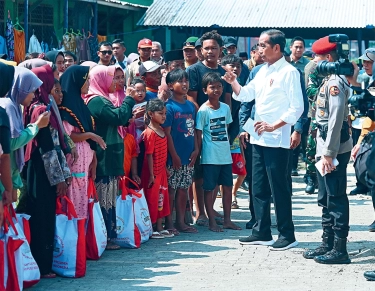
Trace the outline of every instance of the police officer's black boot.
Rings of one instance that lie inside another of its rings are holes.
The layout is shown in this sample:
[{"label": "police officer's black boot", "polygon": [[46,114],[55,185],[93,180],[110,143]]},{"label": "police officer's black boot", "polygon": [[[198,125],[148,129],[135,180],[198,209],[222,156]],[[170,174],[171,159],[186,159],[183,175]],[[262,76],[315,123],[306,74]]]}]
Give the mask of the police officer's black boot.
[{"label": "police officer's black boot", "polygon": [[334,241],[334,235],[333,233],[323,232],[322,237],[322,242],[320,246],[318,248],[314,249],[310,249],[306,251],[303,253],[303,257],[307,259],[312,259],[316,257],[316,256],[320,256],[325,254],[333,249]]},{"label": "police officer's black boot", "polygon": [[306,193],[310,194],[314,194],[316,186],[316,180],[317,180],[315,175],[307,174],[305,176],[305,183],[307,184],[305,190]]},{"label": "police officer's black boot", "polygon": [[334,244],[334,246],[332,250],[323,255],[315,257],[314,259],[317,263],[326,264],[347,264],[351,263],[348,253],[346,248],[347,238],[341,238],[335,237]]}]

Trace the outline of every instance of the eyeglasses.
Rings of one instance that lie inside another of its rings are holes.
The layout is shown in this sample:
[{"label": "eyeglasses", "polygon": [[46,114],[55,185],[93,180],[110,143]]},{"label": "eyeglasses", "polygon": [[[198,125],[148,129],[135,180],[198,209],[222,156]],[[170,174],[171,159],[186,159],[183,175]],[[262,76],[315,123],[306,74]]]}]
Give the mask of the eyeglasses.
[{"label": "eyeglasses", "polygon": [[103,55],[108,54],[108,55],[112,55],[113,52],[110,50],[104,50],[99,52],[103,54]]}]

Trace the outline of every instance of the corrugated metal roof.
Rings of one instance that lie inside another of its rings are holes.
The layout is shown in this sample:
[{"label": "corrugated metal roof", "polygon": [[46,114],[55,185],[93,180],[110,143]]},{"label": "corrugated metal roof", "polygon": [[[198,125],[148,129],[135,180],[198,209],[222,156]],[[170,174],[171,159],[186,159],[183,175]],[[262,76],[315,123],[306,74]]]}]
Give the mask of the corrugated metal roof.
[{"label": "corrugated metal roof", "polygon": [[137,4],[133,3],[120,0],[102,0],[102,2],[106,2],[118,4],[124,6],[129,6],[141,8],[148,8],[149,6]]},{"label": "corrugated metal roof", "polygon": [[155,0],[138,23],[138,25],[149,26],[172,26],[205,27],[218,26],[232,28],[267,28],[271,27],[280,28],[365,28],[369,26],[375,26],[375,0],[324,0],[305,1],[301,0],[189,0]]}]

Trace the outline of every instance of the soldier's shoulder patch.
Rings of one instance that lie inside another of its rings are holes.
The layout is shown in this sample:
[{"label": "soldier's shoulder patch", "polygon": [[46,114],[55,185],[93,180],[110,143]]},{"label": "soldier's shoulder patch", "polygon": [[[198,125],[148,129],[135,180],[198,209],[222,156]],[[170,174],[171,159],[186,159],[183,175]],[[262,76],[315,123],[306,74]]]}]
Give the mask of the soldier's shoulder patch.
[{"label": "soldier's shoulder patch", "polygon": [[331,86],[329,89],[330,95],[333,96],[337,96],[340,92],[340,91],[338,87],[339,86]]}]

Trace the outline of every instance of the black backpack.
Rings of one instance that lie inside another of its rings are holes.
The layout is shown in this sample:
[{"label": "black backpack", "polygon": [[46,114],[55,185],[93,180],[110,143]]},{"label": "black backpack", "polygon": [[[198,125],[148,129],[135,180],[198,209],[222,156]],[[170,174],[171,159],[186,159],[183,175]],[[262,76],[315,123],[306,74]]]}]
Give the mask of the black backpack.
[{"label": "black backpack", "polygon": [[[366,185],[366,178],[369,167],[373,168],[374,166],[374,162],[371,163],[371,160],[374,161],[374,157],[370,158],[371,152],[373,157],[375,154],[375,152],[371,149],[375,149],[375,147],[372,146],[374,141],[375,141],[374,137],[374,133],[368,133],[364,138],[360,146],[360,148],[354,163],[354,166],[357,179],[360,182],[364,185]],[[375,173],[375,169],[373,169],[373,173]],[[374,178],[374,185],[375,183],[375,176]]]}]

